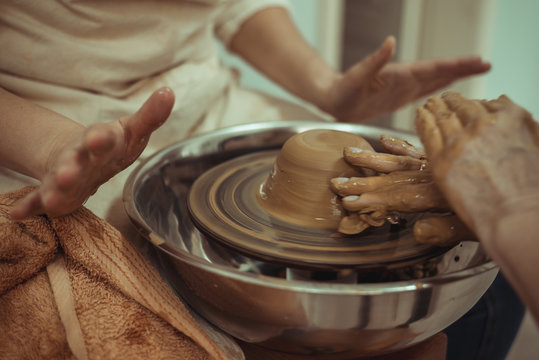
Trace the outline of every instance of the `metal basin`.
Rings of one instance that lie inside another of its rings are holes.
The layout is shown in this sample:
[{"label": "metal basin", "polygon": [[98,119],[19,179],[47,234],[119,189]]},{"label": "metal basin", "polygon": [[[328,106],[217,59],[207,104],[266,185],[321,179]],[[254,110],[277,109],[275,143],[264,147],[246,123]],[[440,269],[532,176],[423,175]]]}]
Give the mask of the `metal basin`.
[{"label": "metal basin", "polygon": [[186,198],[191,184],[203,172],[226,160],[257,151],[279,148],[292,134],[321,127],[360,134],[379,150],[378,140],[381,133],[404,139],[420,147],[417,137],[411,134],[362,125],[298,121],[250,124],[227,128],[182,141],[164,149],[145,161],[130,175],[124,190],[124,204],[128,214],[144,238],[153,245],[148,253],[163,275],[183,299],[199,314],[224,331],[241,340],[279,351],[323,358],[344,359],[392,352],[415,344],[441,331],[467,312],[488,288],[499,270],[476,242],[464,242],[431,260],[434,271],[417,273],[408,280],[393,281],[391,277],[364,281],[352,276],[352,280],[341,272],[331,280],[321,277],[243,256],[204,237],[192,223],[187,209]]}]

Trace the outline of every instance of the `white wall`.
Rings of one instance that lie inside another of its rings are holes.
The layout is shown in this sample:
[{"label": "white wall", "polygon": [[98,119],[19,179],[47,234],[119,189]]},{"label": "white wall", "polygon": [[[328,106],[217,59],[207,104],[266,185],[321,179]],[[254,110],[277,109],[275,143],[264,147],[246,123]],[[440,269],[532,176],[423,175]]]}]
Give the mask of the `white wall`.
[{"label": "white wall", "polygon": [[[529,110],[539,121],[539,0],[451,0],[405,0],[401,46],[407,46],[403,60],[409,61],[415,59],[475,55],[479,55],[492,63],[492,69],[488,74],[474,77],[453,84],[449,89],[460,92],[467,97],[493,99],[504,93]],[[424,98],[400,111],[394,116],[393,126],[402,129],[413,130],[413,120],[416,107],[424,103]]]},{"label": "white wall", "polygon": [[487,78],[487,98],[495,98],[502,94],[508,95],[513,101],[526,108],[534,115],[535,119],[539,121],[539,0],[496,0],[495,20],[492,35],[493,40],[491,53],[489,58],[493,65],[491,72]]},{"label": "white wall", "polygon": [[[411,61],[423,59],[449,58],[463,56],[478,55],[489,61],[490,57],[492,40],[492,29],[494,25],[495,0],[404,0],[404,7],[400,43],[406,49],[402,52],[401,61]],[[447,90],[457,91],[467,97],[474,98],[483,98],[487,96],[486,88],[488,75],[479,75],[452,84],[445,89],[440,90],[437,95]],[[415,111],[417,107],[423,105],[426,99],[422,99],[396,112],[393,118],[392,127],[412,131],[414,127]]]}]

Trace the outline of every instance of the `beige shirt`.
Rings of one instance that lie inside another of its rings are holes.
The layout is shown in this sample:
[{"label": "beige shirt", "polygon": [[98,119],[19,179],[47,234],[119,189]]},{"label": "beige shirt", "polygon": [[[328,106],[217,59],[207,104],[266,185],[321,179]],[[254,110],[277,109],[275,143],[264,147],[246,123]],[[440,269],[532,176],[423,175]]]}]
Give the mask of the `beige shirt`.
[{"label": "beige shirt", "polygon": [[270,6],[286,6],[286,0],[162,0],[158,1],[130,0],[115,1],[103,0],[73,1],[30,1],[7,0],[0,3],[0,86],[25,98],[34,101],[86,125],[101,121],[108,121],[134,112],[154,90],[162,86],[169,86],[175,91],[177,99],[173,117],[181,120],[181,125],[173,129],[178,140],[192,134],[200,127],[209,129],[222,124],[202,124],[205,115],[234,79],[232,72],[218,60],[217,40],[227,45],[244,20],[263,8]]},{"label": "beige shirt", "polygon": [[[176,102],[169,120],[152,135],[150,142],[141,159],[169,144],[199,133],[230,125],[249,122],[300,119],[321,119],[315,114],[295,105],[237,86],[237,74],[219,61],[218,40],[226,47],[243,22],[256,12],[271,6],[288,6],[286,0],[83,0],[79,1],[43,0],[1,0],[0,5],[0,86],[24,98],[38,103],[85,125],[103,121],[110,121],[135,112],[153,91],[163,86],[169,86],[175,92]],[[125,178],[139,161],[101,187],[86,205],[98,215],[121,227],[113,218],[123,211],[120,199]],[[9,191],[33,182],[27,178],[0,168],[0,192]]]}]

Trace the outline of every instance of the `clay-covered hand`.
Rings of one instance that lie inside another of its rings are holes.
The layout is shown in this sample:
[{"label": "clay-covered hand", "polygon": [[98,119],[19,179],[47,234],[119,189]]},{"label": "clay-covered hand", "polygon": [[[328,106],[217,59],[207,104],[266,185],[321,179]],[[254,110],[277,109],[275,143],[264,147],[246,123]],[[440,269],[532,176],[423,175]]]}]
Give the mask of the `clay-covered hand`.
[{"label": "clay-covered hand", "polygon": [[454,92],[448,92],[439,97],[431,97],[424,106],[418,109],[416,120],[416,127],[430,161],[435,181],[456,213],[480,238],[488,238],[491,230],[499,217],[504,215],[504,209],[519,207],[519,203],[530,196],[536,196],[539,191],[539,126],[528,111],[513,103],[506,95],[491,101],[469,100]]},{"label": "clay-covered hand", "polygon": [[40,186],[18,202],[10,214],[12,218],[19,219],[33,215],[45,213],[51,216],[58,216],[68,214],[84,204],[87,198],[97,191],[98,187],[135,161],[144,149],[152,132],[165,122],[171,111],[174,101],[174,95],[170,89],[165,88],[155,91],[151,96],[135,114],[112,122],[95,124],[78,132],[65,137],[68,141],[59,143],[49,156],[46,173],[41,180]]},{"label": "clay-covered hand", "polygon": [[405,141],[382,135],[380,141],[381,145],[389,152],[384,153],[348,147],[344,148],[344,159],[349,163],[355,166],[372,169],[379,173],[374,176],[345,178],[336,178],[331,180],[332,190],[342,197],[343,207],[350,212],[371,213],[376,211],[383,213],[424,211],[430,209],[447,209],[446,203],[434,184],[423,152]]},{"label": "clay-covered hand", "polygon": [[423,152],[405,141],[388,136],[382,135],[380,141],[383,148],[388,152],[382,153],[349,147],[344,148],[344,159],[349,163],[356,166],[375,170],[378,174],[374,176],[343,178],[335,178],[331,180],[331,186],[334,192],[342,197],[342,207],[350,213],[340,221],[339,232],[347,234],[356,234],[371,226],[382,226],[387,219],[401,212],[412,212],[425,211],[434,209],[444,211],[448,210],[447,203],[434,184]]},{"label": "clay-covered hand", "polygon": [[328,91],[327,103],[322,109],[333,115],[340,121],[358,123],[393,111],[420,98],[447,86],[453,82],[471,75],[484,73],[490,69],[490,64],[484,62],[478,57],[456,58],[433,60],[424,60],[408,63],[388,63],[394,54],[395,42],[394,37],[388,37],[377,51],[352,67],[334,80]]},{"label": "clay-covered hand", "polygon": [[336,178],[331,180],[331,186],[335,193],[342,196],[342,206],[350,213],[343,218],[339,225],[339,231],[346,234],[357,234],[371,226],[381,226],[395,214],[431,211],[440,212],[437,216],[417,220],[414,224],[414,236],[417,242],[443,246],[450,246],[464,240],[474,240],[474,236],[462,222],[456,216],[452,215],[449,205],[434,182],[430,167],[424,152],[403,140],[394,138],[386,135],[381,135],[380,143],[387,153],[380,153],[347,147],[344,151],[344,159],[352,165],[373,169],[379,173],[375,176],[344,178]]}]

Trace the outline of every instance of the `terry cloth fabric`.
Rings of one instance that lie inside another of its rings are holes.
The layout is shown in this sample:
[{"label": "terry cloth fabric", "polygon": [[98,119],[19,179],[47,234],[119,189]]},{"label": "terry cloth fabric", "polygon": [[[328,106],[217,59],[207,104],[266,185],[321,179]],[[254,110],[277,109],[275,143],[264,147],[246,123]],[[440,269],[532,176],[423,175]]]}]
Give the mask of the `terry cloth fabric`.
[{"label": "terry cloth fabric", "polygon": [[71,215],[52,219],[40,215],[17,223],[9,219],[8,212],[13,203],[31,189],[25,188],[16,192],[0,195],[0,319],[0,358],[5,359],[231,359],[244,359],[242,351],[232,339],[218,331],[189,311],[153,268],[117,230],[85,208],[80,209]]}]

